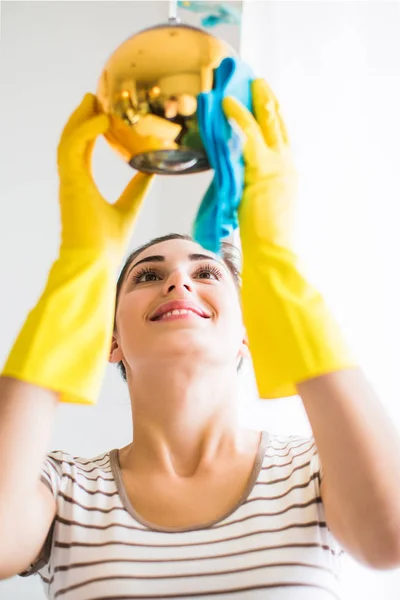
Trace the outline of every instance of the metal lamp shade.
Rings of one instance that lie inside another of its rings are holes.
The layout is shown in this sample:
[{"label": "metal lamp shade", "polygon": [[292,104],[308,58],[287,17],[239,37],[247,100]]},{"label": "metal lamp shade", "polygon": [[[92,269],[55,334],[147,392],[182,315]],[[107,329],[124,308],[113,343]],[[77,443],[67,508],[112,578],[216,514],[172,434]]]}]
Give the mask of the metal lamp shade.
[{"label": "metal lamp shade", "polygon": [[111,146],[135,169],[148,173],[171,174],[185,174],[203,171],[209,168],[207,157],[200,136],[197,115],[197,95],[202,92],[208,92],[213,88],[214,71],[225,57],[235,55],[234,51],[228,44],[200,29],[175,22],[157,26],[138,33],[120,45],[107,62],[99,80],[97,95],[102,110],[111,117],[111,127],[105,137]]}]

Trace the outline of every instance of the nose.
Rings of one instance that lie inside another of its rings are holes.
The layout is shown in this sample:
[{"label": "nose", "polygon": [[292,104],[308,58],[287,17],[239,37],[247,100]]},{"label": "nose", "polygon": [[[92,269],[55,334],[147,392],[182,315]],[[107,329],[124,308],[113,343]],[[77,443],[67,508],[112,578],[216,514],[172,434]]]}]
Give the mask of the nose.
[{"label": "nose", "polygon": [[192,281],[186,271],[180,269],[176,269],[169,275],[165,282],[164,291],[165,294],[168,294],[175,290],[176,291],[193,291],[192,285]]}]

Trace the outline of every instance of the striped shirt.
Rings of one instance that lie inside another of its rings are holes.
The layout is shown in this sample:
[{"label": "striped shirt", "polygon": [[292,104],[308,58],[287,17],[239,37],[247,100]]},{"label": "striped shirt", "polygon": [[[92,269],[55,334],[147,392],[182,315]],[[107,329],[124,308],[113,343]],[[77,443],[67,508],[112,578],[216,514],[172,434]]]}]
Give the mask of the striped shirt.
[{"label": "striped shirt", "polygon": [[239,503],[220,519],[204,526],[189,529],[152,527],[141,519],[130,503],[123,484],[116,449],[89,460],[75,457],[60,451],[49,453],[43,467],[42,479],[56,497],[57,513],[40,559],[24,576],[39,572],[49,599],[76,600],[174,599],[204,598],[210,600],[233,598],[244,600],[327,600],[340,599],[338,578],[342,551],[328,529],[320,494],[321,466],[313,437],[284,437],[263,432],[249,484]]}]

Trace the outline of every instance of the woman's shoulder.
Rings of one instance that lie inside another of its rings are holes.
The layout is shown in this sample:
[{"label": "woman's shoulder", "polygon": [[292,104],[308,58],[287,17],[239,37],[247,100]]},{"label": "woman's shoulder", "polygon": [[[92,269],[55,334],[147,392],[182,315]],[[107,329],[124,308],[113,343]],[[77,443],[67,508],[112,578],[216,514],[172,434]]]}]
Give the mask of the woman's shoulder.
[{"label": "woman's shoulder", "polygon": [[302,435],[298,434],[288,435],[271,432],[267,433],[268,438],[267,451],[281,453],[296,455],[310,451],[316,451],[315,439],[313,435]]},{"label": "woman's shoulder", "polygon": [[321,464],[315,440],[313,435],[285,435],[269,432],[267,443],[265,447],[264,462],[275,468],[286,471],[289,473],[310,471],[314,473],[321,473]]},{"label": "woman's shoulder", "polygon": [[109,450],[96,455],[90,458],[80,456],[76,456],[68,452],[61,450],[53,450],[46,455],[45,462],[49,462],[58,470],[66,471],[74,469],[84,472],[89,472],[96,469],[105,470],[109,469],[112,453],[116,451]]},{"label": "woman's shoulder", "polygon": [[70,488],[76,484],[75,488],[84,490],[94,491],[100,485],[107,483],[114,483],[114,479],[112,467],[112,456],[117,451],[113,450],[106,451],[89,458],[74,455],[70,453],[60,450],[53,450],[47,454],[42,466],[41,477],[42,481],[46,484],[55,496],[62,489],[66,487]]}]

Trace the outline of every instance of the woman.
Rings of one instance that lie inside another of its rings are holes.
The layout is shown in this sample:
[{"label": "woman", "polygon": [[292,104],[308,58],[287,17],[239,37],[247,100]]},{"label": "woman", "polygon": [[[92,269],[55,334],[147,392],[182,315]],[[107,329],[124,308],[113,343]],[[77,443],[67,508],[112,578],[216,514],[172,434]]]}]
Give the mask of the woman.
[{"label": "woman", "polygon": [[[59,147],[60,200],[62,223],[60,255],[52,269],[43,296],[28,318],[10,354],[0,381],[0,447],[6,468],[0,471],[0,577],[41,572],[49,598],[75,599],[230,597],[287,600],[338,598],[338,560],[342,547],[362,562],[376,568],[391,568],[400,565],[400,458],[398,437],[358,368],[342,369],[301,380],[296,386],[310,418],[315,438],[285,438],[241,427],[236,414],[237,368],[249,353],[238,291],[237,275],[230,256],[215,256],[182,235],[157,239],[131,255],[120,276],[115,316],[113,280],[150,178],[137,175],[117,203],[109,206],[101,197],[90,176],[89,161],[94,139],[109,127],[106,116],[96,116],[95,99],[88,95],[66,126]],[[132,401],[133,443],[91,459],[75,458],[61,451],[45,456],[58,401],[95,402],[111,341],[110,361],[122,365]],[[253,139],[268,146],[268,135],[263,139],[248,113],[241,122],[238,105],[225,105],[226,114],[242,125],[246,134],[246,199],[261,187],[266,194],[271,176],[252,188],[250,179],[267,167],[254,168],[261,152],[249,154]],[[274,127],[276,106],[262,102],[268,109],[267,127]],[[288,187],[274,187],[274,202],[280,189],[286,201]],[[275,158],[275,162],[282,176],[287,164]]]}]

